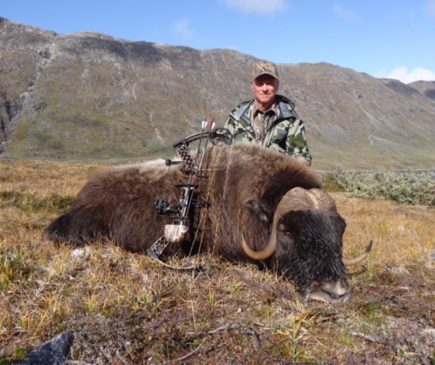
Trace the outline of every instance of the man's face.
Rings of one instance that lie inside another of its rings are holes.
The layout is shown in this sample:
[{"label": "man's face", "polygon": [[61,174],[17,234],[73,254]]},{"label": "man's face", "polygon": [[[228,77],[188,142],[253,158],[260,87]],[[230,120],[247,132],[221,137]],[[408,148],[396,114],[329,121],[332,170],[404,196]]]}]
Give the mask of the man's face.
[{"label": "man's face", "polygon": [[252,82],[252,88],[256,101],[262,104],[270,106],[274,103],[276,95],[278,88],[278,81],[273,77],[269,75],[265,74],[258,77]]}]

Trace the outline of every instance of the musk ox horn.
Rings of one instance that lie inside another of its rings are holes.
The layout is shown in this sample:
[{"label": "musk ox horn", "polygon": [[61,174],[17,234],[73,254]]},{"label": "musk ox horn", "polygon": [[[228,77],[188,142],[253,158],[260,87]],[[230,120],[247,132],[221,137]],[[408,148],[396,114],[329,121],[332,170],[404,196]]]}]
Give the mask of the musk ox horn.
[{"label": "musk ox horn", "polygon": [[264,260],[268,258],[276,251],[277,243],[277,238],[276,233],[272,234],[268,243],[263,249],[259,251],[255,251],[250,248],[244,237],[243,233],[242,235],[242,239],[241,244],[243,250],[246,255],[252,259],[257,260]]},{"label": "musk ox horn", "polygon": [[254,251],[247,243],[243,235],[241,241],[241,246],[245,254],[252,259],[257,260],[264,260],[268,258],[276,251],[277,245],[277,231],[278,223],[282,216],[289,211],[301,209],[303,205],[302,201],[307,193],[305,189],[298,187],[296,187],[286,193],[280,201],[275,211],[272,224],[272,228],[269,241],[263,249],[259,251]]},{"label": "musk ox horn", "polygon": [[352,266],[358,264],[364,260],[366,259],[372,248],[372,242],[371,240],[369,244],[366,248],[364,253],[357,257],[352,259],[349,259],[343,258],[343,261],[344,265],[348,266]]},{"label": "musk ox horn", "polygon": [[313,188],[313,189],[306,190],[307,195],[311,198],[314,210],[315,209],[320,209],[328,211],[337,211],[336,206],[334,201],[330,195],[324,191],[320,189]]}]

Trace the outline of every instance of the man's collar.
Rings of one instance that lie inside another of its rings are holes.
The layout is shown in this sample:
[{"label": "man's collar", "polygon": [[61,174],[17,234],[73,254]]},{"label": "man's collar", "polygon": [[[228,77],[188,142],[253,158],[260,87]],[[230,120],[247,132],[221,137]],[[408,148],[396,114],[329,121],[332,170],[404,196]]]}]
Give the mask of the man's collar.
[{"label": "man's collar", "polygon": [[[256,99],[251,99],[240,104],[236,109],[231,112],[232,117],[246,126],[250,126],[250,120],[254,114],[251,114],[256,106]],[[289,99],[281,95],[277,94],[277,105],[275,110],[276,116],[276,120],[284,119],[289,118],[295,118],[296,116],[294,110],[295,104]]]},{"label": "man's collar", "polygon": [[295,104],[289,99],[281,95],[277,95],[277,105],[275,110],[277,118],[278,119],[283,119],[292,118],[296,117],[294,110]]},{"label": "man's collar", "polygon": [[252,112],[252,115],[255,117],[258,113],[267,114],[273,113],[273,114],[277,115],[278,100],[276,100],[267,111],[263,111],[258,108],[256,101],[254,104]]}]

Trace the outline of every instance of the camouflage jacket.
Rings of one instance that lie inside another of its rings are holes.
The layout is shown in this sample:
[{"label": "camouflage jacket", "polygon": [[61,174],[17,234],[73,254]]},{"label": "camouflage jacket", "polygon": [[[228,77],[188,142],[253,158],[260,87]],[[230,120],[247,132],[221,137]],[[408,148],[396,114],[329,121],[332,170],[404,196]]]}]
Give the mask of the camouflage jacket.
[{"label": "camouflage jacket", "polygon": [[255,114],[255,100],[246,101],[237,106],[230,114],[224,126],[231,132],[234,142],[248,142],[259,143],[266,147],[274,149],[292,156],[304,158],[307,164],[311,164],[312,158],[309,151],[306,139],[304,123],[298,116],[294,110],[294,103],[290,100],[281,95],[277,95],[277,103],[265,114],[269,113],[269,117],[263,122],[259,121],[260,118]]}]

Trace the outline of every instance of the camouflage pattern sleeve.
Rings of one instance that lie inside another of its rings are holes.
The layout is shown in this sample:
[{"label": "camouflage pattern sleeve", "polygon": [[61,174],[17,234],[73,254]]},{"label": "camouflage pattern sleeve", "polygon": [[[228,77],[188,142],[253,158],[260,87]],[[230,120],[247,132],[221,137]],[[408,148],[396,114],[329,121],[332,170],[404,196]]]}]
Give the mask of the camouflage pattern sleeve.
[{"label": "camouflage pattern sleeve", "polygon": [[309,152],[306,136],[304,124],[301,119],[297,119],[292,123],[290,124],[287,137],[286,149],[288,154],[296,157],[300,157],[304,158],[307,164],[311,165],[312,158]]},{"label": "camouflage pattern sleeve", "polygon": [[230,115],[227,120],[224,126],[224,128],[228,129],[231,134],[233,137],[234,138],[237,133],[237,121]]},{"label": "camouflage pattern sleeve", "polygon": [[233,138],[234,142],[255,142],[255,137],[254,137],[252,129],[246,127],[239,121],[238,121],[230,114],[223,128],[227,128],[231,134]]}]

